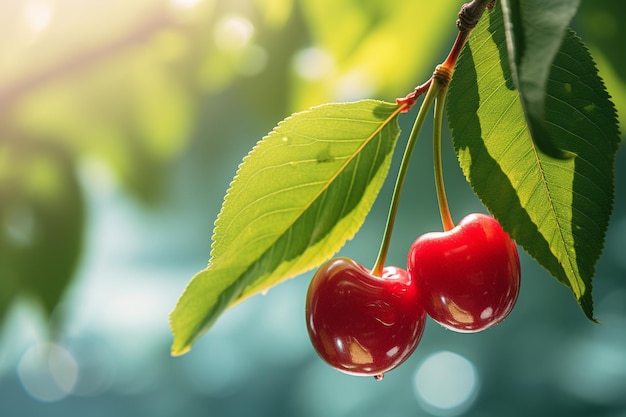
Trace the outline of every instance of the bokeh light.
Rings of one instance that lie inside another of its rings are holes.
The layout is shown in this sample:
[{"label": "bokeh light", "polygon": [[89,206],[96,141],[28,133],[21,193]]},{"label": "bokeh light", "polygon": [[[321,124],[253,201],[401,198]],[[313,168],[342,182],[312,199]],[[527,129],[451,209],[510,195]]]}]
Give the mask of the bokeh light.
[{"label": "bokeh light", "polygon": [[221,49],[228,50],[237,50],[242,48],[249,44],[253,37],[255,32],[253,24],[249,20],[242,16],[224,16],[216,23],[214,31],[214,37],[216,45]]},{"label": "bokeh light", "polygon": [[17,366],[17,372],[21,383],[27,393],[34,398],[40,401],[49,402],[59,401],[71,393],[78,379],[78,366],[76,361],[70,353],[60,345],[49,343],[35,344],[24,353]]},{"label": "bokeh light", "polygon": [[570,339],[567,348],[557,361],[558,377],[557,382],[564,391],[580,399],[603,406],[613,406],[626,405],[626,399],[623,395],[626,391],[626,355],[623,350],[626,344],[626,290],[622,289],[611,293],[598,302],[596,310],[606,323],[598,328],[594,328],[576,335]]},{"label": "bokeh light", "polygon": [[423,360],[416,371],[414,379],[415,390],[419,404],[427,411],[438,416],[457,416],[469,409],[476,398],[479,390],[479,378],[475,366],[466,358],[458,354],[447,351],[441,351],[432,354]]},{"label": "bokeh light", "polygon": [[319,47],[310,47],[301,50],[296,53],[293,58],[293,66],[296,73],[299,77],[310,80],[319,80],[334,73],[336,65],[334,59],[330,53]]},{"label": "bokeh light", "polygon": [[336,100],[340,102],[347,101],[353,101],[367,98],[372,95],[377,88],[377,84],[372,74],[365,69],[361,68],[355,68],[341,75],[338,80],[336,88]]}]

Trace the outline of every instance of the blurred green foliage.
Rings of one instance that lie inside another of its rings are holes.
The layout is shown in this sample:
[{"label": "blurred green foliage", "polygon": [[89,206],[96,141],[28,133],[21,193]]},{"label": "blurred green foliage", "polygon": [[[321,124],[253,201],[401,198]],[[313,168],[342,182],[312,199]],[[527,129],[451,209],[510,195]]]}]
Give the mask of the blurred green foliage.
[{"label": "blurred green foliage", "polygon": [[[269,127],[290,113],[317,104],[371,97],[389,100],[404,95],[428,77],[455,34],[455,18],[461,2],[330,0],[144,0],[128,1],[37,0],[4,0],[0,5],[0,321],[17,297],[27,295],[39,300],[50,313],[70,281],[79,260],[84,233],[85,211],[81,170],[86,161],[98,160],[129,193],[147,205],[156,204],[170,167],[187,151],[206,110],[227,96],[236,98],[238,106],[225,110],[231,116],[202,129],[201,141],[219,153],[221,142],[232,139],[220,135],[225,125],[245,122],[247,117],[266,120]],[[621,112],[625,111],[623,54],[615,48],[624,11],[619,1],[583,2],[582,11],[575,23],[593,50],[601,53],[601,70]]]}]

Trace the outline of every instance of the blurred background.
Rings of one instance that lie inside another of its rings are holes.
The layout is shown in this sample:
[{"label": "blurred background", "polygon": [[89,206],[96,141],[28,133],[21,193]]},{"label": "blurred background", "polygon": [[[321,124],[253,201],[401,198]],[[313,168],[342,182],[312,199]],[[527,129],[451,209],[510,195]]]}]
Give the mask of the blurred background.
[{"label": "blurred background", "polygon": [[[503,324],[478,335],[455,334],[429,322],[416,354],[380,382],[341,374],[322,363],[309,344],[304,319],[304,300],[310,273],[289,281],[226,312],[185,357],[171,358],[167,316],[189,279],[207,264],[213,223],[229,183],[244,155],[285,116],[319,103],[374,98],[392,101],[426,80],[447,54],[456,33],[454,22],[461,2],[344,0],[0,0],[0,415],[4,417],[73,416],[360,416],[626,416],[626,151],[618,151],[615,207],[593,284],[598,325],[587,321],[568,291],[521,251],[523,285],[517,307]],[[622,51],[624,7],[619,0],[585,1],[572,24],[588,45],[620,113],[622,132],[626,113],[626,57]],[[404,265],[407,248],[417,235],[440,228],[433,181],[429,134],[418,144],[400,208],[388,263]],[[390,177],[362,230],[341,251],[367,266],[375,262],[393,181]],[[457,221],[470,211],[485,211],[461,175],[447,134],[444,138],[445,172],[452,213]],[[412,114],[401,118],[401,148],[412,123]]]}]

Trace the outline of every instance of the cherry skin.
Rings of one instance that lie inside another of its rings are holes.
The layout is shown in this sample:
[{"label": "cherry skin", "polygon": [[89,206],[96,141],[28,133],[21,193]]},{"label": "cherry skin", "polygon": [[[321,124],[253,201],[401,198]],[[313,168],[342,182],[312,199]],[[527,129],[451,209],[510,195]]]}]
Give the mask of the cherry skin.
[{"label": "cherry skin", "polygon": [[382,377],[384,373],[396,367],[406,360],[417,347],[425,326],[425,313],[418,301],[417,289],[405,270],[397,267],[385,267],[381,277],[374,276],[365,267],[350,259],[341,257],[332,259],[319,268],[311,281],[306,298],[307,329],[313,346],[322,359],[338,370],[353,375]]},{"label": "cherry skin", "polygon": [[422,235],[411,246],[408,257],[408,273],[417,284],[423,307],[433,320],[450,329],[461,332],[475,332],[484,330],[502,321],[511,311],[517,299],[520,285],[520,266],[517,248],[512,240],[493,217],[478,212],[467,216],[454,228],[446,232],[433,232]]}]

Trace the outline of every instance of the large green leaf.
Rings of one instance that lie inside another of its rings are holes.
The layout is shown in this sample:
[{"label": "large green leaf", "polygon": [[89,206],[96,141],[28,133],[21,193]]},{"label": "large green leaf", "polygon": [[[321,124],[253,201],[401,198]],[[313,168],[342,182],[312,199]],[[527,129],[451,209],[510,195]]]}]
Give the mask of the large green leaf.
[{"label": "large green leaf", "polygon": [[518,243],[553,275],[570,288],[587,316],[593,318],[591,287],[595,263],[600,255],[612,207],[614,187],[614,157],[619,141],[615,110],[598,75],[591,57],[581,41],[571,31],[567,32],[551,66],[546,84],[544,128],[556,146],[569,152],[574,157],[563,159],[552,157],[537,147],[531,135],[536,133],[529,127],[519,91],[513,82],[508,60],[502,14],[497,7],[476,28],[458,62],[449,93],[448,114],[458,158],[465,174],[478,196]]},{"label": "large green leaf", "polygon": [[219,315],[232,303],[264,290],[288,278],[315,267],[333,255],[360,228],[386,177],[399,131],[397,119],[400,110],[398,105],[372,100],[354,103],[322,105],[292,116],[282,122],[265,138],[257,144],[241,165],[226,197],[215,226],[211,256],[208,267],[194,276],[169,317],[174,337],[172,354],[182,354],[189,350],[195,339],[210,327]]},{"label": "large green leaf", "polygon": [[541,0],[502,0],[505,31],[508,42],[508,55],[514,83],[520,92],[523,100],[528,106],[527,111],[542,117],[545,105],[546,86],[552,63],[558,51],[566,32],[569,23],[577,10],[580,0],[555,0],[548,2]]},{"label": "large green leaf", "polygon": [[556,146],[545,125],[546,99],[546,88],[551,67],[565,35],[569,23],[577,10],[580,0],[554,0],[547,2],[540,0],[501,0],[509,61],[513,83],[520,93],[522,103],[533,139],[542,151],[559,158],[567,158],[573,156]]}]

